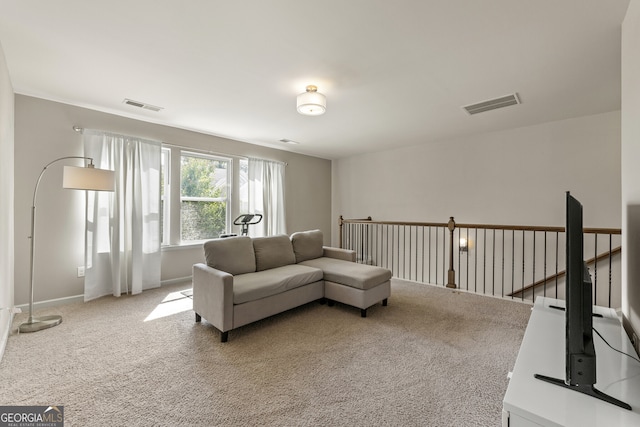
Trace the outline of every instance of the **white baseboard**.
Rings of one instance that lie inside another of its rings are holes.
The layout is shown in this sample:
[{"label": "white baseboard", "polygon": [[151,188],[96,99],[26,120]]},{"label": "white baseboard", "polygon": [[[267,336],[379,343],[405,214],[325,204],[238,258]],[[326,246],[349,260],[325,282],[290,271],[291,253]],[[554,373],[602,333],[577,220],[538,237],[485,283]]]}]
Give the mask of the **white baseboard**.
[{"label": "white baseboard", "polygon": [[186,277],[171,279],[161,281],[161,286],[165,286],[182,283],[187,282],[192,282],[192,276],[186,276]]},{"label": "white baseboard", "polygon": [[11,327],[13,316],[13,311],[8,308],[0,309],[0,360],[1,362],[5,350]]},{"label": "white baseboard", "polygon": [[[48,300],[38,302],[34,302],[34,311],[40,309],[70,303],[80,301],[84,301],[84,294],[79,295],[66,297]],[[29,308],[29,304],[24,304],[16,306],[24,312],[28,312]]]},{"label": "white baseboard", "polygon": [[[71,296],[37,302],[34,302],[34,311],[40,309],[66,304],[79,301],[84,301],[84,294],[79,295]],[[187,276],[185,277],[165,280],[161,282],[160,286],[165,286],[182,283],[188,282],[192,282],[192,276]],[[24,312],[28,312],[29,304],[24,304],[16,306],[16,307],[21,309]],[[2,310],[3,312],[6,310]]]}]

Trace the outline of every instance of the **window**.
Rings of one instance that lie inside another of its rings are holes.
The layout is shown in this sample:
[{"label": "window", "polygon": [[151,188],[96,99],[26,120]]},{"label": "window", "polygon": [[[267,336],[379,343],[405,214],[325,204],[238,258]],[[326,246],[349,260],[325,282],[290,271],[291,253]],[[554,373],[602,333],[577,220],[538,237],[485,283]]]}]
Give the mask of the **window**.
[{"label": "window", "polygon": [[[244,157],[204,152],[197,149],[168,144],[163,144],[161,158],[161,229],[162,245],[169,247],[190,246],[229,233],[240,233],[240,227],[233,224],[233,219],[241,214],[254,213],[262,213],[265,217],[262,222],[266,224],[267,217],[262,206],[258,206],[255,201],[251,202],[250,192],[263,194],[255,188],[261,186],[261,181],[254,180],[253,185],[249,180],[251,160]],[[253,228],[254,233],[264,233],[263,229]]]},{"label": "window", "polygon": [[223,158],[200,154],[183,152],[181,156],[180,173],[180,219],[181,241],[185,242],[203,240],[217,237],[229,230],[230,202],[231,160]]}]

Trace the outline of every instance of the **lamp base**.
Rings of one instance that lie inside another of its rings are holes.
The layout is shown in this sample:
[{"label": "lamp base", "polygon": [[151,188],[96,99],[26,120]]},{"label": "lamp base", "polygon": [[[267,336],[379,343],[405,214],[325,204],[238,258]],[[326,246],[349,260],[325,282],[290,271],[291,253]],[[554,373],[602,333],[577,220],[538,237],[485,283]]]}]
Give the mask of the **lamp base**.
[{"label": "lamp base", "polygon": [[52,315],[34,318],[29,321],[24,323],[19,326],[19,333],[25,333],[36,332],[45,329],[53,327],[59,325],[62,321],[62,317],[58,315]]}]

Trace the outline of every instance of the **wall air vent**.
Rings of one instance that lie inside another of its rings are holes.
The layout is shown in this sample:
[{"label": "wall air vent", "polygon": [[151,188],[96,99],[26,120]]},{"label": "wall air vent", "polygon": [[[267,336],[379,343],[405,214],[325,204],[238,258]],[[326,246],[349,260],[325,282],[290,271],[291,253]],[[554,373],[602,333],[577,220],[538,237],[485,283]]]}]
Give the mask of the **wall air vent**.
[{"label": "wall air vent", "polygon": [[158,112],[160,111],[164,108],[136,101],[129,99],[124,99],[123,102],[124,103],[128,105],[153,111]]},{"label": "wall air vent", "polygon": [[510,106],[520,104],[521,102],[519,98],[517,93],[516,93],[494,99],[481,102],[476,104],[468,105],[463,107],[468,114],[472,115],[488,111]]}]

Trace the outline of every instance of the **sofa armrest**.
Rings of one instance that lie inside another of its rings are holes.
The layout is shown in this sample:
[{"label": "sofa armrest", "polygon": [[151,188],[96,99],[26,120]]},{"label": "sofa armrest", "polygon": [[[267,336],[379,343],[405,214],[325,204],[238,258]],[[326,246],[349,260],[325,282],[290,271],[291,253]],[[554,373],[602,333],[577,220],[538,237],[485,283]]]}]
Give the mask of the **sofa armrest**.
[{"label": "sofa armrest", "polygon": [[193,310],[222,332],[225,332],[233,329],[233,275],[213,268],[203,263],[193,264]]},{"label": "sofa armrest", "polygon": [[323,246],[323,256],[331,258],[339,259],[354,262],[356,261],[356,251],[352,250],[337,248],[333,247]]}]

